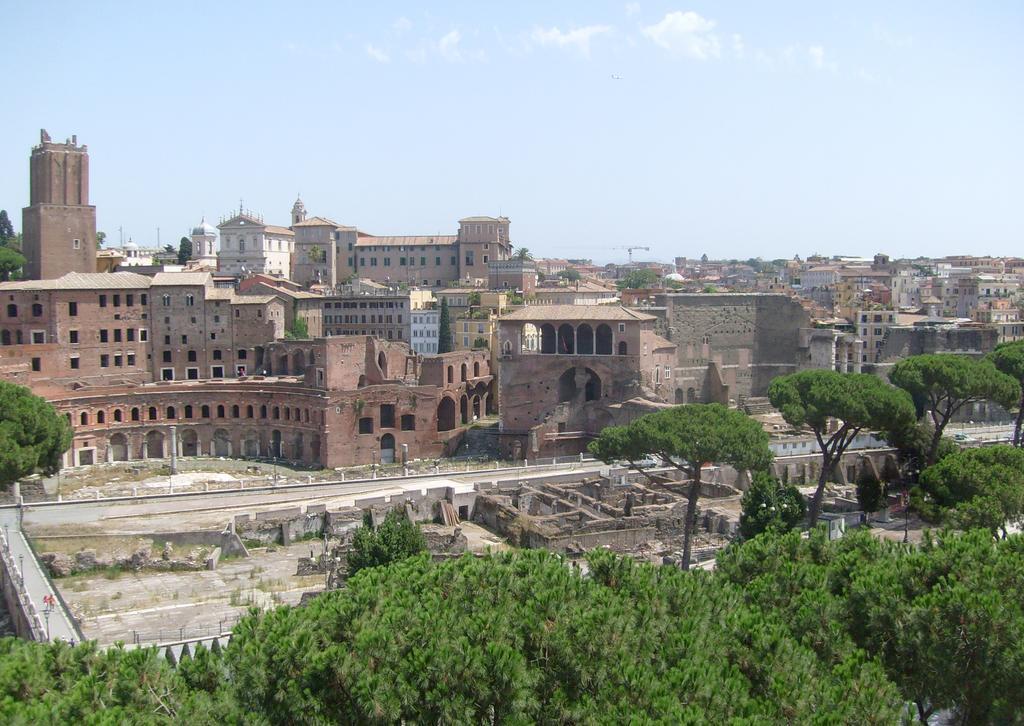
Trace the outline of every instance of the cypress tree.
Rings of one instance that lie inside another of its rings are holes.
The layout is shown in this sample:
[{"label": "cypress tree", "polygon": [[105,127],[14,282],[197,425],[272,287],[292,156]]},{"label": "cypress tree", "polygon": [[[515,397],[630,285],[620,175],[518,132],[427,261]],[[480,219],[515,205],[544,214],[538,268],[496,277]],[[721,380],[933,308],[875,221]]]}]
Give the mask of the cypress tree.
[{"label": "cypress tree", "polygon": [[452,351],[452,335],[449,310],[446,298],[442,298],[440,311],[439,326],[438,353],[446,353]]}]

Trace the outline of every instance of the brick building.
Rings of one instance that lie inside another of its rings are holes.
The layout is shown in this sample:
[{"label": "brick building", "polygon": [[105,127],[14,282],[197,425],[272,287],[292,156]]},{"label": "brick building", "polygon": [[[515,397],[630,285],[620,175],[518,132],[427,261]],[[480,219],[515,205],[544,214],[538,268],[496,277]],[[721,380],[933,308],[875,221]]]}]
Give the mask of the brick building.
[{"label": "brick building", "polygon": [[267,347],[267,366],[272,376],[111,386],[52,392],[47,398],[73,423],[73,447],[64,455],[66,465],[167,457],[173,440],[180,456],[215,456],[280,459],[318,468],[440,457],[456,451],[470,422],[488,408],[493,376],[485,355],[468,353],[443,355],[423,362],[404,345],[367,338],[280,341]]},{"label": "brick building", "polygon": [[87,146],[77,144],[77,137],[73,136],[63,144],[52,142],[46,131],[40,130],[40,144],[32,149],[30,160],[30,204],[23,209],[23,252],[26,258],[25,277],[31,279],[55,279],[69,272],[96,273],[96,208],[89,204],[89,158]]},{"label": "brick building", "polygon": [[503,316],[500,320],[500,441],[503,453],[515,459],[578,453],[606,426],[622,423],[635,414],[658,408],[671,400],[676,346],[654,332],[654,316],[612,305],[573,306],[569,305],[530,305]]}]

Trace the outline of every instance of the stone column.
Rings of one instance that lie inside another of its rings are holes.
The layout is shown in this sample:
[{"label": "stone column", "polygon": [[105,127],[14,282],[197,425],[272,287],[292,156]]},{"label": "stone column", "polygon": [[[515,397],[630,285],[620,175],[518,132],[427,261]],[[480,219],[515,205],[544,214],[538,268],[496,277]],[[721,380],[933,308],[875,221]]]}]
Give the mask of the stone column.
[{"label": "stone column", "polygon": [[172,475],[177,473],[177,466],[178,444],[177,430],[176,426],[173,425],[169,427],[170,435],[170,472]]}]

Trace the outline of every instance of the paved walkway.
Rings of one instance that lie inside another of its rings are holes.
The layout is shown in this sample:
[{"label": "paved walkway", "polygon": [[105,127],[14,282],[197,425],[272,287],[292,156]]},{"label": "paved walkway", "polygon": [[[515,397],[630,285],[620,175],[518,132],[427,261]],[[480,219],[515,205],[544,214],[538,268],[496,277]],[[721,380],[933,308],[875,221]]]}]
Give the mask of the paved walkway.
[{"label": "paved walkway", "polygon": [[[77,642],[81,639],[61,601],[31,549],[20,527],[19,509],[14,506],[0,507],[0,547],[5,548],[10,555],[15,566],[22,575],[26,592],[38,616],[38,623],[44,636],[52,640],[60,639]],[[56,604],[49,616],[45,615],[44,596],[53,597]]]}]

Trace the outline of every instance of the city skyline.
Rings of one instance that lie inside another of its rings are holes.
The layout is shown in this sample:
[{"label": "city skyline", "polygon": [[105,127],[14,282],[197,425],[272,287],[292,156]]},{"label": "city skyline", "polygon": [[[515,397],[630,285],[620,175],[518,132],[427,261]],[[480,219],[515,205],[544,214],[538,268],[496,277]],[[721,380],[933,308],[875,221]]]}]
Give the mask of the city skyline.
[{"label": "city skyline", "polygon": [[882,3],[828,10],[791,3],[778,7],[617,3],[420,10],[408,4],[349,12],[328,7],[187,9],[175,14],[116,5],[109,15],[51,2],[46,35],[31,32],[40,7],[15,8],[10,12],[12,105],[21,111],[4,115],[1,158],[10,171],[0,183],[0,202],[20,229],[20,208],[29,202],[25,150],[45,127],[56,140],[76,134],[92,155],[92,195],[100,228],[116,245],[119,226],[139,244],[173,244],[203,217],[213,222],[243,204],[282,225],[298,192],[312,213],[380,235],[452,233],[461,216],[503,214],[512,218],[512,241],[545,256],[625,261],[625,245],[651,246],[646,258],[828,255],[1015,254],[1024,235],[1014,196],[1022,180],[1024,145],[1014,127],[1023,106],[1013,73],[1020,65],[1021,10],[1002,6],[887,9]]}]

